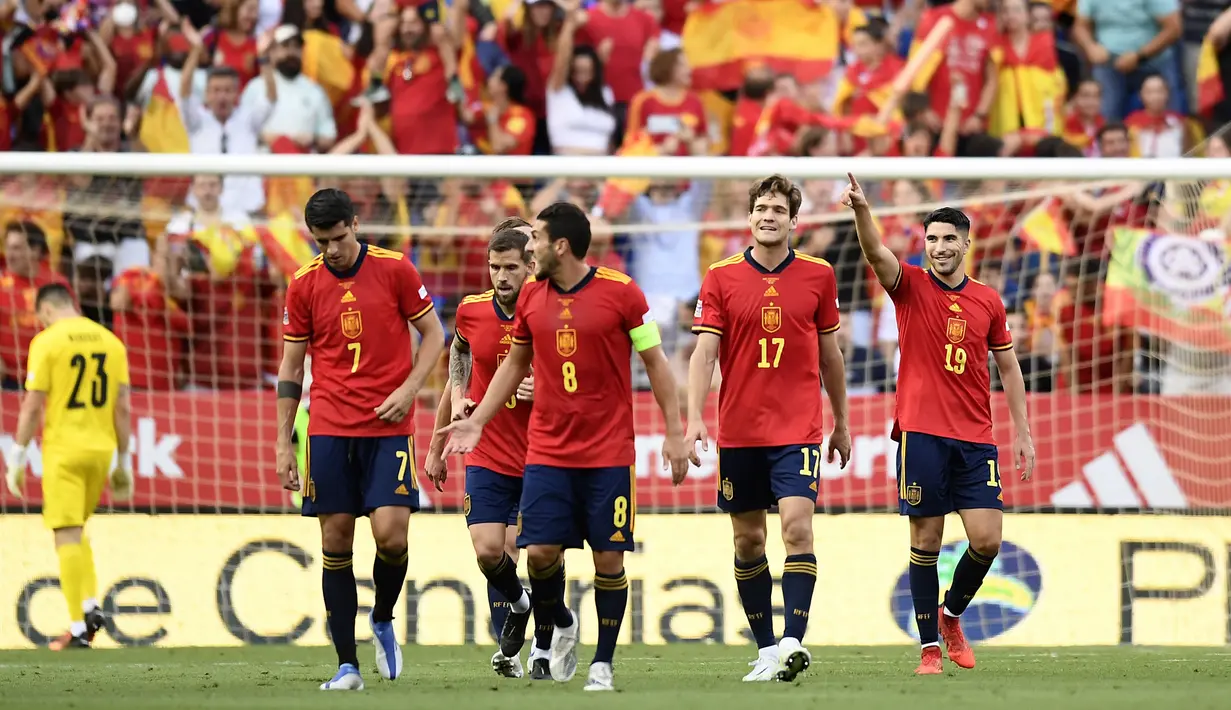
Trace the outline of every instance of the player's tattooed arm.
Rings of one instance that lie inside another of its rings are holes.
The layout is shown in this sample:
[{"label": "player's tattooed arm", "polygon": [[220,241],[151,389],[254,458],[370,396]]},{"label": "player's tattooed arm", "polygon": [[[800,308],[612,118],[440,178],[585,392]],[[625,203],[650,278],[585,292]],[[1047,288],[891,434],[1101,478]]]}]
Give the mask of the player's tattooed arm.
[{"label": "player's tattooed arm", "polygon": [[463,399],[471,378],[472,366],[472,355],[469,345],[458,337],[454,337],[450,348],[449,361],[450,384],[454,404]]}]

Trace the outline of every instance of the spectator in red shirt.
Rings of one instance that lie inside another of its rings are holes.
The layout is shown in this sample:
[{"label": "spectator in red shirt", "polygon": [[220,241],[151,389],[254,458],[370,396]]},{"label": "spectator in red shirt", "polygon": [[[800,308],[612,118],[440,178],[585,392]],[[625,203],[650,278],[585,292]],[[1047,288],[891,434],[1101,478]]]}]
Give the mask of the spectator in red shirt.
[{"label": "spectator in red shirt", "polygon": [[186,289],[178,272],[182,265],[172,264],[166,237],[160,237],[154,251],[150,267],[135,267],[117,275],[110,296],[110,305],[114,315],[113,331],[125,343],[129,356],[130,374],[134,388],[148,390],[174,390],[184,384],[184,345],[190,326],[187,316],[172,298],[186,295]]},{"label": "spectator in red shirt", "polygon": [[634,137],[643,132],[649,135],[660,148],[672,138],[676,144],[675,155],[705,155],[709,148],[708,128],[704,107],[698,95],[691,90],[691,73],[686,59],[681,49],[660,51],[649,63],[649,77],[654,86],[638,93],[629,107],[627,119],[627,136]]},{"label": "spectator in red shirt", "polygon": [[434,22],[429,26],[424,17],[424,6],[401,7],[393,51],[388,56],[384,81],[390,93],[391,136],[400,154],[451,154],[457,151],[457,118],[455,109],[449,98],[449,83],[457,74],[456,48],[442,25]]},{"label": "spectator in red shirt", "polygon": [[[585,17],[581,43],[589,43],[595,46],[606,68],[618,115],[623,116],[628,109],[629,102],[643,89],[642,66],[648,64],[658,51],[660,29],[657,21],[648,13],[632,6],[631,0],[602,0],[581,16]],[[651,76],[651,82],[661,84]]]},{"label": "spectator in red shirt", "polygon": [[50,104],[50,116],[54,131],[48,142],[48,149],[63,152],[79,149],[86,139],[82,116],[95,95],[111,95],[115,87],[117,66],[107,47],[95,31],[85,33],[100,70],[95,84],[82,64],[80,56],[62,54],[50,79],[56,93]]},{"label": "spectator in red shirt", "polygon": [[212,58],[212,66],[228,66],[239,74],[241,88],[260,73],[257,61],[259,54],[255,34],[259,13],[259,0],[223,0],[215,25],[203,37],[204,44]]},{"label": "spectator in red shirt", "polygon": [[[547,115],[546,98],[548,79],[552,71],[557,45],[565,19],[566,12],[552,0],[512,0],[498,29],[498,41],[513,64],[523,71],[527,79],[526,97],[527,105],[534,113],[539,123],[535,134],[541,137],[536,153],[547,152],[545,139],[547,135],[546,122]],[[515,23],[524,7],[524,17],[520,29]]]},{"label": "spectator in red shirt", "polygon": [[1065,118],[1062,134],[1065,141],[1076,147],[1089,157],[1096,157],[1100,155],[1096,138],[1106,122],[1101,112],[1102,89],[1100,84],[1092,79],[1086,79],[1079,84],[1071,101],[1071,107]]},{"label": "spectator in red shirt", "polygon": [[488,101],[474,103],[462,112],[469,125],[470,137],[476,147],[485,154],[506,155],[531,155],[536,131],[536,121],[534,115],[525,105],[526,77],[520,69],[512,65],[504,65],[491,74],[487,82]]},{"label": "spectator in red shirt", "polygon": [[53,271],[47,263],[48,250],[45,236],[37,226],[26,221],[5,225],[5,268],[0,273],[0,389],[18,389],[25,376],[25,362],[30,342],[40,329],[34,306],[35,297],[39,288],[47,284],[58,283],[68,286],[67,279]]},{"label": "spectator in red shirt", "polygon": [[1060,363],[1058,388],[1079,394],[1131,393],[1134,389],[1134,354],[1140,342],[1132,330],[1103,324],[1098,302],[1104,277],[1098,259],[1086,259],[1073,263],[1065,279],[1066,290],[1056,296],[1056,342]]},{"label": "spectator in red shirt", "polygon": [[730,136],[726,153],[731,156],[747,156],[756,138],[757,125],[766,105],[774,91],[776,82],[773,72],[767,67],[753,67],[746,72],[742,89],[733,111]]},{"label": "spectator in red shirt", "polygon": [[155,47],[157,40],[156,16],[149,10],[140,10],[130,2],[120,2],[114,6],[99,28],[98,33],[104,44],[109,48],[115,62],[115,85],[124,97],[134,95],[146,71],[154,65]]}]

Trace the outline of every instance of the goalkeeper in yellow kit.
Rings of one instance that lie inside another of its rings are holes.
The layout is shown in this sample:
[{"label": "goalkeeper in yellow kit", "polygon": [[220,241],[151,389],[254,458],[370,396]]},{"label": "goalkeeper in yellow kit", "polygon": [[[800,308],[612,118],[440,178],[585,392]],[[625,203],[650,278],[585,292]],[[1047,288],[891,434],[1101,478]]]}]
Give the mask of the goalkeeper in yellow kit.
[{"label": "goalkeeper in yellow kit", "polygon": [[53,531],[60,568],[60,585],[68,606],[71,630],[52,642],[51,649],[86,648],[106,620],[95,598],[97,585],[92,550],[83,530],[109,480],[114,497],[125,498],[132,493],[129,374],[126,349],[119,339],[104,327],[80,315],[67,288],[55,283],[38,289],[35,311],[45,328],[31,342],[24,395],[14,444],[7,457],[6,485],[13,496],[21,497],[25,477],[28,447],[45,412],[42,442],[43,472],[43,522]]}]

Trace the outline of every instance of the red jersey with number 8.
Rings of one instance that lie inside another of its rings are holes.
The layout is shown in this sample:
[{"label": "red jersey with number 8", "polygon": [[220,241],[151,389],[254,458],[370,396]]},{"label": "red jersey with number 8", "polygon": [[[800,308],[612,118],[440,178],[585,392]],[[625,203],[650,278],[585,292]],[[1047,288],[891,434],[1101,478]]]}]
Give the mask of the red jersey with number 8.
[{"label": "red jersey with number 8", "polygon": [[713,264],[705,277],[694,316],[693,332],[720,335],[719,361],[722,377],[719,399],[718,446],[726,448],[820,444],[823,440],[824,410],[822,400],[819,335],[839,330],[838,297],[833,269],[825,260],[794,252],[772,271],[755,262],[749,250]]},{"label": "red jersey with number 8", "polygon": [[1013,343],[1000,295],[995,289],[967,277],[956,287],[947,286],[927,270],[901,263],[898,281],[889,292],[895,306],[901,354],[898,377],[893,438],[898,441],[900,432],[921,433],[975,443],[994,444],[990,403],[989,350],[1012,350]]},{"label": "red jersey with number 8", "polygon": [[433,314],[433,304],[416,268],[404,254],[362,243],[356,263],[346,272],[334,272],[320,255],[298,270],[288,285],[283,320],[285,341],[308,343],[312,375],[309,435],[352,437],[381,437],[414,434],[413,410],[398,423],[381,421],[374,410],[408,378],[414,360],[407,323]]},{"label": "red jersey with number 8", "polygon": [[627,275],[604,267],[592,267],[588,276],[566,293],[548,279],[525,284],[519,297],[513,332],[513,343],[533,347],[532,365],[535,376],[535,402],[530,419],[526,463],[573,469],[632,466],[636,460],[631,377],[632,338],[629,332],[653,320],[643,292]]},{"label": "red jersey with number 8", "polygon": [[[481,402],[497,369],[508,354],[512,343],[513,317],[506,317],[495,300],[493,290],[464,298],[456,311],[456,337],[470,348],[472,367],[467,396],[475,402]],[[528,426],[532,409],[531,402],[518,400],[514,395],[485,427],[480,441],[474,450],[464,458],[466,465],[482,467],[502,474],[519,477],[523,475],[526,456]]]}]

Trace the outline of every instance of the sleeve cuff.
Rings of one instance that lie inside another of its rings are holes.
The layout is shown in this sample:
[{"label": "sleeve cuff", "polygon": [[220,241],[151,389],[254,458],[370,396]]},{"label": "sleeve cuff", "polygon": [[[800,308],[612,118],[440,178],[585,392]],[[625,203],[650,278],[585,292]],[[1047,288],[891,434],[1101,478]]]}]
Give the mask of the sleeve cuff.
[{"label": "sleeve cuff", "polygon": [[704,333],[708,333],[720,336],[723,334],[721,329],[710,326],[702,325],[693,325],[692,332],[697,334]]},{"label": "sleeve cuff", "polygon": [[304,342],[308,341],[310,336],[305,335],[303,336],[288,334],[284,334],[284,341],[293,342]]},{"label": "sleeve cuff", "polygon": [[528,345],[532,342],[530,338],[524,338],[515,336],[511,338],[513,344],[522,345]]},{"label": "sleeve cuff", "polygon": [[841,328],[840,324],[834,324],[833,326],[819,329],[818,332],[821,334],[827,334],[837,332]]},{"label": "sleeve cuff", "polygon": [[454,334],[455,338],[461,342],[461,343],[468,344],[468,340],[463,336],[460,330],[455,329]]},{"label": "sleeve cuff", "polygon": [[434,310],[434,304],[428,303],[422,310],[411,316],[408,320],[412,322],[416,321],[422,318]]},{"label": "sleeve cuff", "polygon": [[1014,343],[1011,341],[1006,344],[994,345],[990,345],[989,349],[993,351],[1003,351],[1012,349],[1014,347]]}]

